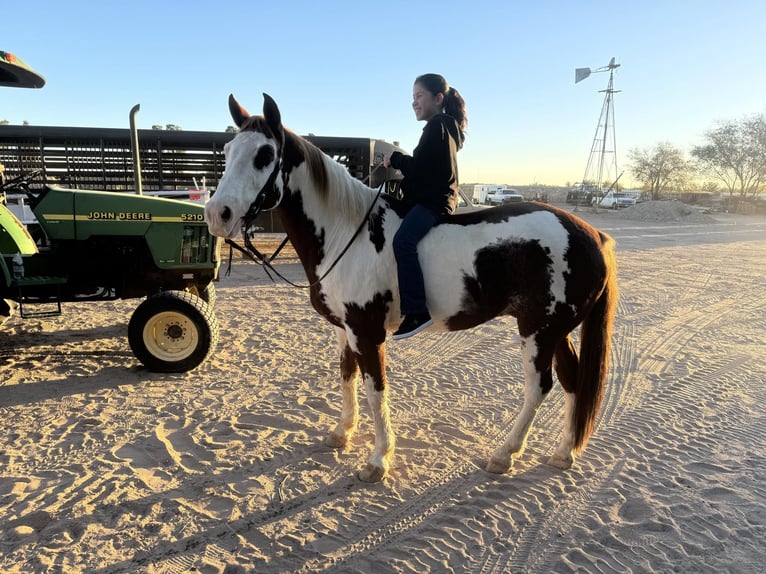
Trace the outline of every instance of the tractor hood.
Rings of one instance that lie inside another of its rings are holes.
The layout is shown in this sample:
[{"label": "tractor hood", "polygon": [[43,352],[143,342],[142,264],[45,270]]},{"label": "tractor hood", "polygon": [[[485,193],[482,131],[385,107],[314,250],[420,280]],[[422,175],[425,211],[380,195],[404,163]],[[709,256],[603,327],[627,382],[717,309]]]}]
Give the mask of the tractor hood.
[{"label": "tractor hood", "polygon": [[0,86],[28,88],[42,88],[45,84],[45,79],[24,62],[14,55],[8,52],[0,51]]}]

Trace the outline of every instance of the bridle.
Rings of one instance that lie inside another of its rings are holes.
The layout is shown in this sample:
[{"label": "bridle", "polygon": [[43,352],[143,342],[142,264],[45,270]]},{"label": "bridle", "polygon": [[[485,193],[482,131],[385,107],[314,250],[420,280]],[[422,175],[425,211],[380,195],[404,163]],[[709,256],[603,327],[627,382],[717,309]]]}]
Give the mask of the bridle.
[{"label": "bridle", "polygon": [[[226,276],[231,272],[232,257],[233,249],[235,249],[256,263],[263,266],[267,275],[273,282],[274,278],[270,275],[269,270],[291,286],[298,288],[311,288],[322,282],[336,266],[349,249],[367,223],[374,207],[383,191],[386,184],[385,180],[380,186],[364,217],[354,233],[344,248],[321,277],[308,284],[298,284],[288,279],[273,267],[271,263],[278,255],[288,242],[290,238],[285,237],[272,255],[268,256],[259,251],[252,243],[250,229],[261,210],[265,197],[269,192],[276,193],[276,179],[278,175],[281,161],[278,161],[263,188],[251,204],[243,219],[243,232],[245,249],[230,239],[224,241],[230,246],[229,259]],[[362,182],[368,181],[372,176],[383,164],[379,163]]]},{"label": "bridle", "polygon": [[[281,156],[279,161],[275,161],[274,167],[266,182],[260,192],[251,204],[243,217],[244,231],[247,237],[249,229],[253,224],[255,219],[261,211],[263,203],[267,195],[277,193],[276,184],[276,180],[279,174],[281,165]],[[268,209],[273,209],[276,205]]]}]

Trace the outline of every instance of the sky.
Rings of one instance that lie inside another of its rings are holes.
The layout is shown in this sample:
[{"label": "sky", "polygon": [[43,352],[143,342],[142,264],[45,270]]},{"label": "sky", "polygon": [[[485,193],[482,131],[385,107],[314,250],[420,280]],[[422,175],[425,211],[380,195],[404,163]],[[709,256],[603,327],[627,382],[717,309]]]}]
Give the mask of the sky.
[{"label": "sky", "polygon": [[622,0],[455,1],[273,0],[133,0],[126,2],[111,0],[0,0],[0,50],[14,53],[46,78],[46,86],[38,90],[0,88],[0,118],[15,124],[127,128],[131,108],[139,103],[138,128],[175,124],[184,130],[223,131],[232,124],[226,100],[231,92],[253,114],[261,114],[264,91],[278,103],[284,125],[300,135],[362,137],[397,142],[408,152],[416,146],[422,129],[411,108],[413,80],[422,73],[439,72],[465,97],[468,118],[467,141],[458,157],[461,183],[487,183],[564,185],[582,180],[598,125],[609,73],[596,73],[575,85],[575,68],[603,68],[613,57],[620,66],[614,73],[614,156],[624,185],[631,185],[628,152],[667,142],[687,153],[718,123],[766,112],[766,3],[761,0]]}]

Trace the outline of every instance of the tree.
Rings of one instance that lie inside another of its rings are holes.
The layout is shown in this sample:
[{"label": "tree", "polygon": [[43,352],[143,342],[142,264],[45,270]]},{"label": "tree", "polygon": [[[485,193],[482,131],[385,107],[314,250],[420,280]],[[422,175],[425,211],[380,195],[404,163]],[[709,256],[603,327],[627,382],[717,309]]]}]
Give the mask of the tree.
[{"label": "tree", "polygon": [[690,164],[683,156],[683,152],[666,142],[658,143],[653,149],[641,149],[635,148],[629,151],[628,156],[631,162],[630,169],[635,179],[643,183],[646,189],[651,192],[651,199],[659,199],[662,193],[670,189],[678,189],[684,187],[690,173]]},{"label": "tree", "polygon": [[750,197],[755,198],[763,189],[766,182],[766,116],[760,115],[746,117],[738,121],[726,121],[705,133],[707,143],[693,148],[691,153],[699,162],[701,167],[723,183],[731,197],[736,193],[742,198]]},{"label": "tree", "polygon": [[719,182],[715,181],[703,181],[699,186],[699,190],[706,192],[715,193],[720,192],[720,186]]}]

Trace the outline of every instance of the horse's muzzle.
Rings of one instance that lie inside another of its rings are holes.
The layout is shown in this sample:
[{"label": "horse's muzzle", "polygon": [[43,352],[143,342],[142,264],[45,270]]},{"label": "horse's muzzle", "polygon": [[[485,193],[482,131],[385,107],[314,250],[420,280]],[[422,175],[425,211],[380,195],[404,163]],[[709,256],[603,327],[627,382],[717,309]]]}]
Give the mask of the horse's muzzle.
[{"label": "horse's muzzle", "polygon": [[212,235],[225,238],[231,238],[237,236],[240,232],[240,220],[233,215],[232,209],[228,206],[219,207],[213,199],[205,205],[205,220],[208,226],[209,231]]}]

